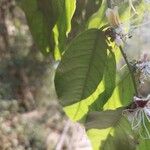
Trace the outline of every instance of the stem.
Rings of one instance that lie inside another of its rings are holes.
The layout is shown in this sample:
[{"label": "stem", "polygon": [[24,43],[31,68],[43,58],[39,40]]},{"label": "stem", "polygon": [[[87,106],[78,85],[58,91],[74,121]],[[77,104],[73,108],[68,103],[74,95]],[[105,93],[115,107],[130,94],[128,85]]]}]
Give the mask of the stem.
[{"label": "stem", "polygon": [[138,96],[138,92],[136,83],[135,79],[134,74],[130,65],[126,56],[126,55],[123,50],[121,46],[119,48],[124,59],[126,63],[129,70],[129,72],[131,76],[133,83],[133,84],[135,91],[135,95]]}]

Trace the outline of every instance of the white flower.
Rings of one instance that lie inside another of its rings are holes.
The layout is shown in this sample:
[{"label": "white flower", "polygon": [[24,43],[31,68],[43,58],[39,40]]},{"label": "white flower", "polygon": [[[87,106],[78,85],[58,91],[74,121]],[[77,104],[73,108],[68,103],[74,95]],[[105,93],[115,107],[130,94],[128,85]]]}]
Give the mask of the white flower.
[{"label": "white flower", "polygon": [[[136,97],[136,96],[132,99],[134,100],[132,104],[127,109],[123,111],[123,115],[127,116],[127,117],[129,121],[130,123],[131,121],[131,126],[132,130],[140,131],[139,132],[140,136],[145,139],[150,139],[150,132],[147,127],[145,122],[145,118],[150,124],[150,95],[149,95],[145,98],[144,98]],[[143,130],[145,131],[141,133],[141,128],[145,129]]]},{"label": "white flower", "polygon": [[149,81],[150,79],[150,61],[146,61],[146,62],[139,63],[135,66],[141,71],[141,75],[140,78],[142,82],[145,80]]},{"label": "white flower", "polygon": [[125,28],[123,27],[123,23],[122,25],[119,17],[118,8],[116,5],[113,9],[108,8],[106,11],[106,16],[109,23],[111,27],[107,29],[110,29],[108,30],[113,29],[112,34],[108,34],[111,35],[113,36],[111,37],[115,42],[118,46],[122,46],[128,36],[127,32],[126,34],[125,32]]},{"label": "white flower", "polygon": [[106,11],[106,16],[109,23],[112,27],[118,27],[120,25],[120,21],[119,17],[118,8],[116,5],[113,9],[108,8]]},{"label": "white flower", "polygon": [[123,41],[120,36],[116,35],[115,42],[117,45],[118,46],[123,46]]}]

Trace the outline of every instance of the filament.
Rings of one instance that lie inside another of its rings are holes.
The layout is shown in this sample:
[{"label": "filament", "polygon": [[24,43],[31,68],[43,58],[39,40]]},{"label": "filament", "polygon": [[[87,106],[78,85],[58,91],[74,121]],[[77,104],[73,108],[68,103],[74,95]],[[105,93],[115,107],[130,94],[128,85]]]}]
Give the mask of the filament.
[{"label": "filament", "polygon": [[[145,119],[144,114],[145,113],[142,113],[143,125],[145,129],[148,136],[148,139],[150,139],[150,135],[149,131],[146,126],[145,121],[144,117]],[[146,138],[145,137],[145,139],[146,139]]]},{"label": "filament", "polygon": [[129,4],[130,6],[136,14],[138,14],[136,10],[133,5],[132,0],[129,0]]},{"label": "filament", "polygon": [[[137,127],[138,129],[138,127],[141,123],[142,119],[141,110],[140,110],[136,111],[136,113],[134,117],[133,115],[132,125],[131,126],[134,131]],[[134,125],[135,120],[138,121],[137,124]]]},{"label": "filament", "polygon": [[144,112],[146,117],[148,121],[149,122],[150,122],[150,118],[148,116],[144,110]]}]

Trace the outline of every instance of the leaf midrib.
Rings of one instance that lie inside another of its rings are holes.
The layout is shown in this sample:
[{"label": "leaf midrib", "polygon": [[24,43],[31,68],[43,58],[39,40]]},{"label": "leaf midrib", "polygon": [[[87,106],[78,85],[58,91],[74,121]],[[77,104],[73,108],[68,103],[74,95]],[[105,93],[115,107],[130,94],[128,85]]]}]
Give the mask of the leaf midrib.
[{"label": "leaf midrib", "polygon": [[91,69],[92,62],[94,59],[94,57],[97,45],[98,40],[99,32],[97,32],[96,39],[94,43],[94,47],[92,48],[95,50],[92,50],[92,54],[89,62],[88,69],[87,70],[85,79],[83,83],[85,83],[82,85],[84,85],[82,89],[81,95],[82,94],[80,98],[82,101],[83,96],[85,92],[86,87],[85,89],[86,85],[85,87],[86,83],[87,85],[88,75]]}]

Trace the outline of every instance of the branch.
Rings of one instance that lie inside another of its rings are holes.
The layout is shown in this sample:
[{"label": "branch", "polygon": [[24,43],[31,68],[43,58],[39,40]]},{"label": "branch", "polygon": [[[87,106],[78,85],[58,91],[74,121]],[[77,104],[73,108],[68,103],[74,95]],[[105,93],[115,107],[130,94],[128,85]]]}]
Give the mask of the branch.
[{"label": "branch", "polygon": [[56,149],[54,150],[62,150],[66,136],[68,131],[70,127],[70,120],[68,120],[65,126],[61,136],[58,143],[57,142]]}]

